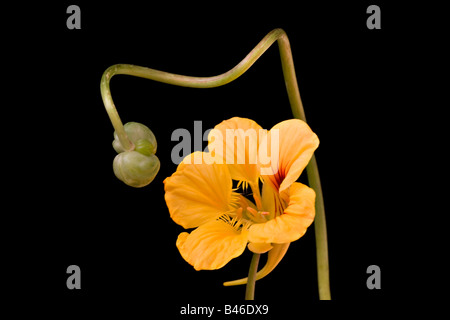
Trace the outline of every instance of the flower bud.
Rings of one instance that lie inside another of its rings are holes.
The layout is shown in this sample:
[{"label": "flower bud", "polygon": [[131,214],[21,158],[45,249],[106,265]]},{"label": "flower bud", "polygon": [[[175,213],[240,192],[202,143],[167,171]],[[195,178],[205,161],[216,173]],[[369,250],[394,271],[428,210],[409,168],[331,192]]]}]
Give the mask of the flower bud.
[{"label": "flower bud", "polygon": [[[127,135],[129,140],[136,146],[139,142],[139,140],[146,140],[147,142],[146,151],[140,153],[145,154],[149,153],[151,154],[155,154],[157,149],[157,142],[155,137],[152,131],[146,126],[142,124],[135,122],[129,122],[124,125],[124,129]],[[121,144],[119,140],[118,136],[116,132],[114,132],[114,136],[113,147],[116,152],[120,153],[126,151]]]},{"label": "flower bud", "polygon": [[150,141],[145,139],[139,139],[135,144],[135,151],[136,151],[144,155],[149,156],[156,153],[155,152],[154,147]]},{"label": "flower bud", "polygon": [[159,160],[154,154],[147,156],[135,151],[126,151],[118,154],[115,158],[113,164],[113,169],[117,178],[130,186],[138,188],[145,186],[152,182],[159,170],[160,166]]},{"label": "flower bud", "polygon": [[150,129],[146,126],[142,124],[134,122],[128,122],[123,126],[128,138],[134,145],[134,150],[125,150],[122,145],[116,132],[114,134],[113,148],[119,153],[115,158],[113,164],[113,169],[117,178],[128,185],[136,188],[145,186],[152,182],[159,170],[160,166],[159,160],[155,155],[157,147],[156,138]]}]

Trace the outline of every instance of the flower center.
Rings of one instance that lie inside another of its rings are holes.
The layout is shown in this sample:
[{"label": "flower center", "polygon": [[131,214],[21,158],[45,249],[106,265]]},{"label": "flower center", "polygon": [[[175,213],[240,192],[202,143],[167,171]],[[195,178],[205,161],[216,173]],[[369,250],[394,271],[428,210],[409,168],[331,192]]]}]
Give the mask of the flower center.
[{"label": "flower center", "polygon": [[[234,209],[227,214],[232,217],[236,217],[243,221],[247,221],[250,225],[256,223],[264,223],[273,218],[274,216],[271,212],[263,210],[258,210],[253,207],[250,207],[244,196],[240,193],[236,192],[241,186],[245,194],[246,190],[247,192],[248,187],[252,185],[245,181],[239,181],[237,188],[233,189],[232,196],[231,207]],[[261,209],[261,201],[260,190],[253,186],[252,189],[253,193],[252,194],[254,199],[258,203],[257,198],[259,201],[260,207]]]},{"label": "flower center", "polygon": [[232,228],[237,232],[240,232],[248,230],[248,229],[252,223],[252,222],[242,217],[242,208],[239,208],[236,212],[236,216],[233,217],[227,214],[225,214],[219,217],[218,220],[222,221],[228,225]]},{"label": "flower center", "polygon": [[253,208],[249,207],[247,207],[245,212],[244,215],[250,220],[255,223],[263,223],[269,220],[270,214],[269,212],[265,211],[258,211]]}]

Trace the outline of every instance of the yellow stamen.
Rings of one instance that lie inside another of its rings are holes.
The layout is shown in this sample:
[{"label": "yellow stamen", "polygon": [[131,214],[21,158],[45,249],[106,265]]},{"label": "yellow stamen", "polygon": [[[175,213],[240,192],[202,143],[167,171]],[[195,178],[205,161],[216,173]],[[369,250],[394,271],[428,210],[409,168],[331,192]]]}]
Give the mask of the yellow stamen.
[{"label": "yellow stamen", "polygon": [[247,209],[247,210],[253,217],[257,217],[257,210],[254,209],[250,207],[245,208]]},{"label": "yellow stamen", "polygon": [[219,217],[218,220],[220,220],[226,223],[230,226],[237,232],[241,232],[248,231],[248,229],[252,223],[252,222],[242,218],[242,208],[241,208],[236,211],[236,216],[233,217],[227,214],[225,214]]},{"label": "yellow stamen", "polygon": [[270,212],[264,211],[258,211],[253,208],[249,207],[246,208],[246,209],[249,214],[249,218],[255,222],[258,223],[263,223],[267,221],[267,220],[270,216]]}]

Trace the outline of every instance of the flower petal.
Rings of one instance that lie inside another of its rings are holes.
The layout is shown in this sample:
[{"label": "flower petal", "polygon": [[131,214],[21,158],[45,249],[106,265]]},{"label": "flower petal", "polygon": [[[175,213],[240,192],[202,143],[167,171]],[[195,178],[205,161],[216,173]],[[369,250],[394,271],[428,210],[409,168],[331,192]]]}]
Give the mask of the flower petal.
[{"label": "flower petal", "polygon": [[[265,139],[261,140],[258,157],[262,162],[270,156],[270,160],[265,161],[266,167],[261,163],[261,172],[264,180],[270,184],[274,189],[279,191],[280,193],[288,189],[291,184],[296,181],[310,160],[315,150],[319,144],[319,140],[317,136],[304,121],[296,119],[291,119],[279,123],[270,130]],[[268,152],[269,147],[272,152]]]},{"label": "flower petal", "polygon": [[185,158],[179,166],[174,174],[164,180],[165,198],[172,219],[186,229],[193,228],[205,223],[216,219],[226,212],[232,209],[231,205],[232,195],[232,181],[226,165],[222,165],[206,161],[195,161],[201,159],[205,160],[210,156],[206,153],[200,152],[195,152]]},{"label": "flower petal", "polygon": [[176,244],[183,258],[197,270],[212,270],[221,268],[231,260],[241,255],[246,248],[248,231],[244,228],[241,232],[228,223],[221,220],[215,220],[200,226],[189,234],[185,232],[181,233],[178,238]]},{"label": "flower petal", "polygon": [[267,243],[249,243],[248,246],[249,250],[253,252],[253,253],[257,253],[260,254],[265,253],[272,249],[273,247],[271,244]]},{"label": "flower petal", "polygon": [[300,183],[293,183],[289,190],[289,201],[284,213],[264,223],[254,224],[249,228],[249,241],[259,243],[259,242],[272,243],[285,243],[294,241],[302,237],[315,218],[315,194],[314,190]]},{"label": "flower petal", "polygon": [[[262,269],[257,272],[256,276],[256,280],[260,280],[266,276],[272,271],[273,271],[282,259],[286,253],[289,247],[290,243],[286,243],[282,244],[274,244],[272,249],[269,251],[267,261],[265,265]],[[247,283],[248,277],[240,279],[223,283],[224,286],[229,286],[242,285]]]},{"label": "flower petal", "polygon": [[270,216],[268,216],[272,219],[277,216],[282,215],[287,204],[284,200],[282,200],[278,192],[272,187],[268,183],[264,183],[262,187],[262,205],[264,211],[269,212]]},{"label": "flower petal", "polygon": [[208,140],[209,141],[208,148],[209,152],[213,153],[217,162],[222,161],[228,165],[232,179],[242,181],[246,181],[253,184],[257,184],[260,173],[257,159],[259,142],[268,132],[262,129],[255,121],[245,118],[234,117],[219,124],[209,133]]}]

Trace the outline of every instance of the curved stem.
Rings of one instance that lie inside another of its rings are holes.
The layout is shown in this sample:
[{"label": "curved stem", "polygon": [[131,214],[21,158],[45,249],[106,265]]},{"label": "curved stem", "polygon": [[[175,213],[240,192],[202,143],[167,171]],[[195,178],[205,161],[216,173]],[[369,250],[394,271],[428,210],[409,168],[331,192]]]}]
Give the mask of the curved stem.
[{"label": "curved stem", "polygon": [[[107,112],[123,147],[127,150],[133,150],[134,146],[125,133],[123,126],[112,99],[109,83],[113,75],[122,74],[140,77],[174,85],[196,88],[210,88],[224,85],[236,79],[249,69],[262,54],[276,41],[278,42],[286,88],[294,117],[306,121],[305,115],[298,87],[289,40],[285,32],[281,29],[275,29],[264,37],[252,51],[237,65],[232,69],[220,75],[209,77],[195,77],[180,75],[143,67],[125,64],[112,65],[104,73],[101,80],[101,94]],[[316,160],[314,155],[307,167],[308,180],[316,193],[316,212],[315,225],[319,291],[320,299],[330,299],[328,260],[328,251],[326,233],[325,213],[322,193]]]},{"label": "curved stem", "polygon": [[128,151],[134,149],[133,143],[129,140],[125,131],[123,125],[113,101],[110,90],[110,80],[117,72],[117,65],[108,68],[103,74],[100,84],[101,93],[103,102],[111,122],[118,136],[120,142],[124,149]]},{"label": "curved stem", "polygon": [[256,275],[260,257],[260,254],[258,254],[254,253],[252,257],[252,258],[249,269],[247,286],[246,287],[245,300],[254,300],[254,295],[256,279]]},{"label": "curved stem", "polygon": [[[306,168],[309,184],[316,194],[316,203],[315,207],[316,211],[314,226],[315,230],[318,279],[319,297],[322,300],[331,300],[329,281],[329,268],[328,255],[327,234],[325,213],[323,196],[317,162],[314,154]],[[279,46],[283,72],[291,106],[292,112],[295,118],[302,120],[306,122],[305,114],[298,87],[289,41],[286,34],[279,39]]]},{"label": "curved stem", "polygon": [[277,40],[282,38],[285,33],[282,29],[275,29],[265,36],[251,52],[237,65],[229,71],[219,75],[210,77],[195,77],[175,74],[144,67],[126,64],[119,64],[109,67],[103,74],[100,85],[102,98],[107,112],[122,145],[127,150],[132,150],[134,146],[128,138],[123,128],[123,125],[118,114],[111,96],[109,82],[114,75],[122,74],[135,76],[165,83],[180,86],[196,88],[210,88],[224,85],[234,80],[240,76],[251,67],[260,56]]},{"label": "curved stem", "polygon": [[327,243],[327,234],[324,204],[319,173],[315,156],[313,155],[306,169],[310,186],[312,188],[316,191],[316,215],[314,225],[316,242],[318,279],[319,293],[320,300],[331,300],[329,278],[328,246]]}]

